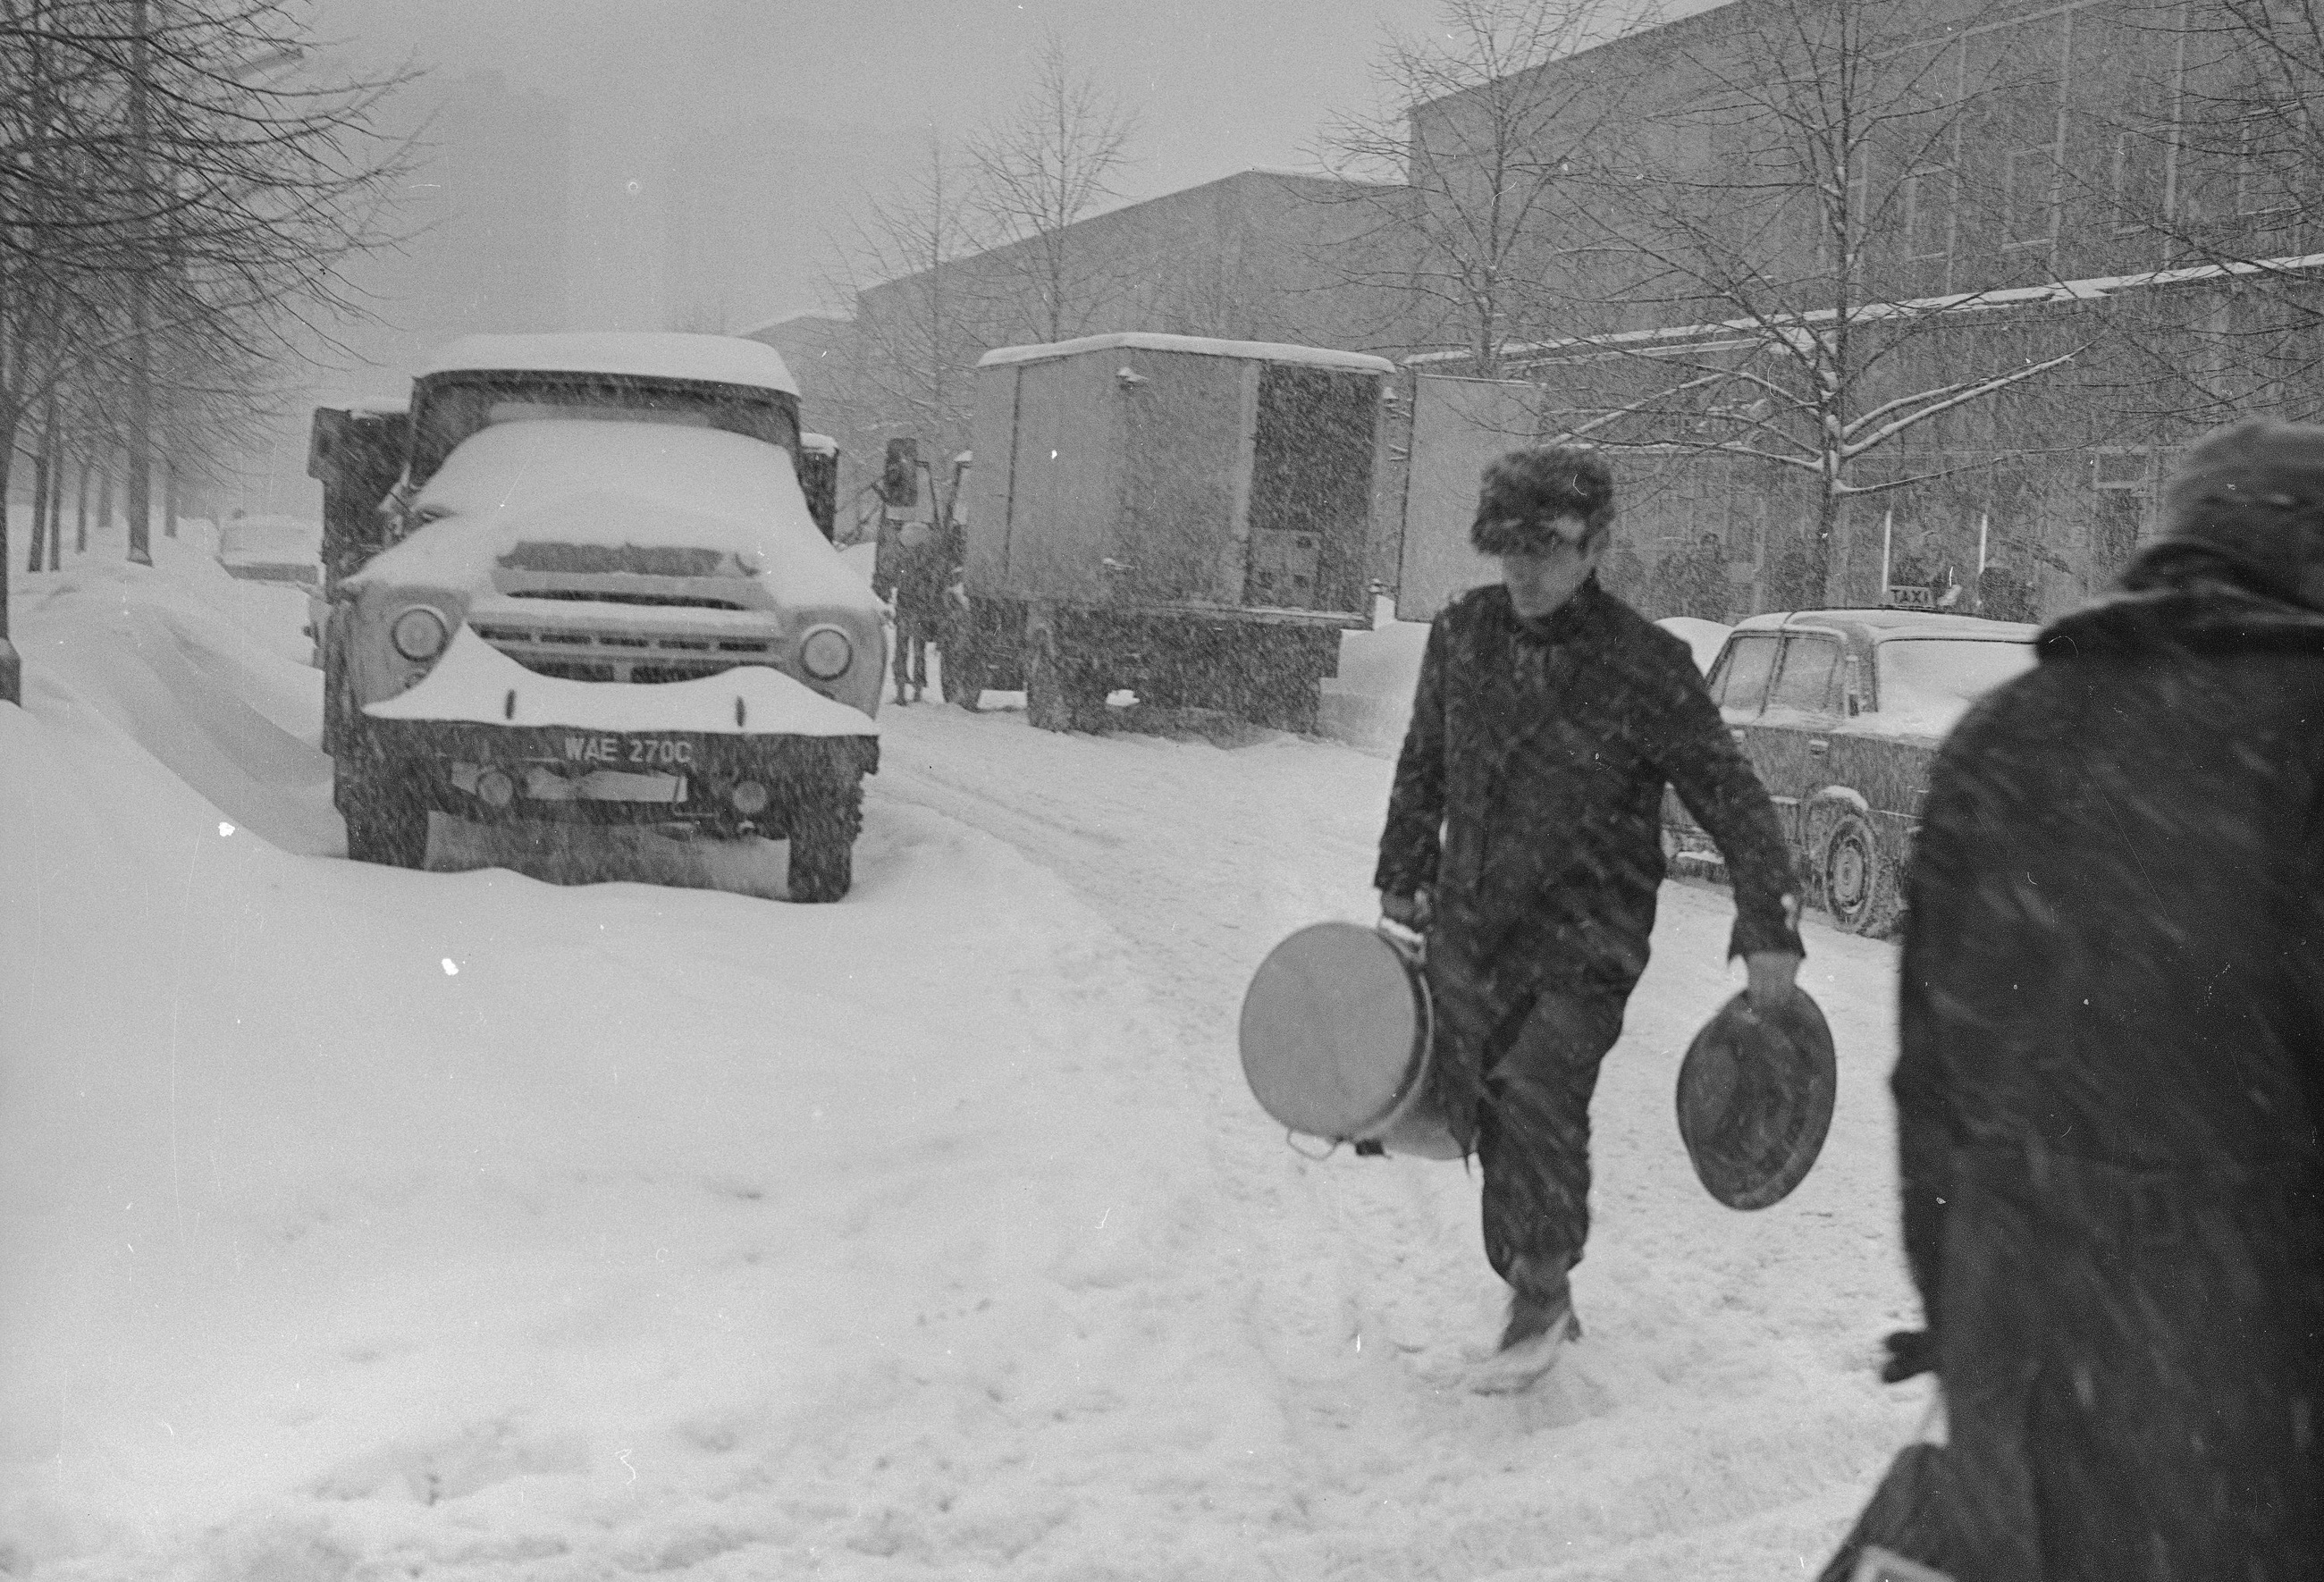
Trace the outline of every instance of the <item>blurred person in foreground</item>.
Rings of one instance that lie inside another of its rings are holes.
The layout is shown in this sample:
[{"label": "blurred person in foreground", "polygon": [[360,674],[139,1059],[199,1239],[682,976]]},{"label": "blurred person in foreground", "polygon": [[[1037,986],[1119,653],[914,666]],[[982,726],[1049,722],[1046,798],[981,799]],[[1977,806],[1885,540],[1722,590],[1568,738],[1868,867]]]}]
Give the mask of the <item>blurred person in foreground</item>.
[{"label": "blurred person in foreground", "polygon": [[1522,1390],[1539,1379],[1578,1331],[1569,1278],[1588,1234],[1588,1108],[1601,1060],[1618,1037],[1628,998],[1646,964],[1664,863],[1659,810],[1667,783],[1716,842],[1729,866],[1738,909],[1729,954],[1744,956],[1755,1005],[1788,997],[1801,955],[1793,864],[1769,796],[1733,742],[1684,642],[1652,624],[1600,587],[1596,572],[1612,538],[1614,482],[1602,456],[1583,447],[1555,446],[1510,452],[1486,468],[1471,541],[1502,565],[1503,580],[1455,600],[1431,626],[1375,874],[1385,916],[1426,934],[1426,972],[1437,1010],[1434,1090],[1455,1141],[1480,1158],[1486,1255],[1512,1292],[1499,1342],[1471,1380],[1480,1393]]},{"label": "blurred person in foreground", "polygon": [[2134,562],[2116,594],[2045,630],[2037,667],[1978,705],[1946,742],[1934,768],[1908,882],[1897,1097],[1905,1246],[1929,1329],[1890,1337],[1892,1380],[1934,1366],[1946,1403],[1967,1581],[2280,1581],[2323,1577],[2324,1216],[2318,1126],[2324,1017],[2324,428],[2253,422],[2215,433],[2191,451],[2166,492],[2167,530]]}]

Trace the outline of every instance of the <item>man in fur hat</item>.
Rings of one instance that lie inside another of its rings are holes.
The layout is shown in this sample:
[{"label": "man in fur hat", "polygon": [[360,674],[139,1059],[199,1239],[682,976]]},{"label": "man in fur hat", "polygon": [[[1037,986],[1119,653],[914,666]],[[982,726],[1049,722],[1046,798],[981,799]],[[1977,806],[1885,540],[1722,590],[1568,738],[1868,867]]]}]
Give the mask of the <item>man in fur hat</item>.
[{"label": "man in fur hat", "polygon": [[1896,1095],[1906,1251],[1929,1329],[1890,1337],[1892,1380],[1934,1366],[1946,1398],[1962,1545],[1950,1568],[1980,1582],[2285,1581],[2324,1575],[2324,428],[2249,421],[2197,445],[2167,490],[2165,532],[2134,560],[2115,596],[2049,626],[2034,669],[1982,701],[1953,731],[1934,766],[1908,883]]},{"label": "man in fur hat", "polygon": [[1685,645],[1603,591],[1595,574],[1610,541],[1614,484],[1604,458],[1586,447],[1555,446],[1510,452],[1486,468],[1471,542],[1501,563],[1503,582],[1466,593],[1436,618],[1428,638],[1375,876],[1388,918],[1427,932],[1429,977],[1438,1012],[1436,1094],[1454,1136],[1480,1161],[1487,1258],[1512,1290],[1500,1341],[1471,1381],[1481,1393],[1521,1390],[1543,1375],[1578,1331],[1568,1278],[1588,1232],[1588,1108],[1600,1061],[1618,1038],[1628,998],[1645,965],[1664,864],[1659,823],[1665,785],[1673,786],[1725,855],[1738,908],[1729,954],[1744,956],[1755,1003],[1788,997],[1800,955],[1793,865],[1767,793],[1734,744]]}]

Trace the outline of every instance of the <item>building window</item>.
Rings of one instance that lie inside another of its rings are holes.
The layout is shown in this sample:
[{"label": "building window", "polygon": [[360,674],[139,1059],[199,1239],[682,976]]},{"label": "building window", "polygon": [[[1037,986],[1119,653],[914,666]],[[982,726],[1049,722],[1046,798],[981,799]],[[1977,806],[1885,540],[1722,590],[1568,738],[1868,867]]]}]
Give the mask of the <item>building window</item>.
[{"label": "building window", "polygon": [[2009,150],[2004,157],[2003,212],[2005,242],[2016,246],[2045,244],[2054,240],[2060,173],[2053,144],[2042,144]]},{"label": "building window", "polygon": [[2292,107],[2260,112],[2245,119],[2239,132],[2236,179],[2236,208],[2238,215],[2246,216],[2282,212],[2299,207],[2299,153],[2293,144],[2295,135]]},{"label": "building window", "polygon": [[2098,452],[2093,458],[2093,480],[2096,494],[2088,566],[2092,582],[2109,582],[2120,575],[2134,556],[2142,535],[2147,508],[2150,458],[2145,450],[2112,450]]},{"label": "building window", "polygon": [[2116,137],[2111,189],[2117,231],[2146,229],[2159,225],[2167,217],[2168,169],[2170,147],[2167,130],[2159,126],[2120,131]]},{"label": "building window", "polygon": [[1954,172],[1943,168],[1924,168],[1910,173],[1904,184],[1904,239],[1907,256],[1916,259],[1941,258],[1949,254],[1954,203]]}]

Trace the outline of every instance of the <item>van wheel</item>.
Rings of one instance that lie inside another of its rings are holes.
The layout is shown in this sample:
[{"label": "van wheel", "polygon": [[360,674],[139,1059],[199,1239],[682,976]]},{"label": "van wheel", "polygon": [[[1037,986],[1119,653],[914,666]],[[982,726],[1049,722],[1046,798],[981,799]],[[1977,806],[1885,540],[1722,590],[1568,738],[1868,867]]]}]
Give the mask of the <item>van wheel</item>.
[{"label": "van wheel", "polygon": [[852,887],[852,850],[862,825],[862,787],[860,777],[853,777],[842,788],[825,792],[793,814],[790,823],[788,880],[789,900],[796,903],[820,904],[835,902],[845,897]]},{"label": "van wheel", "polygon": [[1035,728],[1055,731],[1092,731],[1102,722],[1105,696],[1102,682],[1085,667],[1065,658],[1057,651],[1054,635],[1038,635],[1028,639],[1025,659],[1028,720]]},{"label": "van wheel", "polygon": [[1895,924],[1897,910],[1895,866],[1867,819],[1851,811],[1837,817],[1826,840],[1818,870],[1826,906],[1835,925],[1848,933],[1878,936]]},{"label": "van wheel", "polygon": [[416,777],[398,766],[377,764],[355,770],[347,758],[335,760],[334,799],[342,814],[346,833],[347,855],[351,860],[416,869],[424,866],[429,837],[429,809]]}]

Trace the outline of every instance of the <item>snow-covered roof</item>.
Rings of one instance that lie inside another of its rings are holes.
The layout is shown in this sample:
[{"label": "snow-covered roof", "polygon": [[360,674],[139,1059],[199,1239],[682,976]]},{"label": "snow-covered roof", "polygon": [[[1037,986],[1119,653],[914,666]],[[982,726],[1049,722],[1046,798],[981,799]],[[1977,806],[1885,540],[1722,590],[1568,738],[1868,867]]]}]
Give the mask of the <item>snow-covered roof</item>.
[{"label": "snow-covered roof", "polygon": [[836,455],[841,448],[836,440],[829,436],[813,432],[803,432],[800,437],[802,450],[816,454]]},{"label": "snow-covered roof", "polygon": [[1898,636],[1969,639],[2030,643],[2040,630],[2032,624],[1997,621],[1968,614],[1887,608],[1850,608],[1777,612],[1750,616],[1737,623],[1738,630],[1762,631],[1791,627],[1843,624],[1862,628],[1876,639]]},{"label": "snow-covered roof", "polygon": [[1296,363],[1383,375],[1395,373],[1395,364],[1386,358],[1362,354],[1296,345],[1238,341],[1141,332],[1094,336],[1060,342],[992,349],[979,359],[978,367],[993,366],[1070,356],[1089,352],[1117,349],[1181,353]]},{"label": "snow-covered roof", "polygon": [[659,332],[595,332],[530,335],[483,335],[462,337],[439,349],[415,372],[420,376],[456,371],[510,371],[586,373],[694,381],[766,389],[797,396],[799,389],[779,354],[763,343],[733,336]]}]

